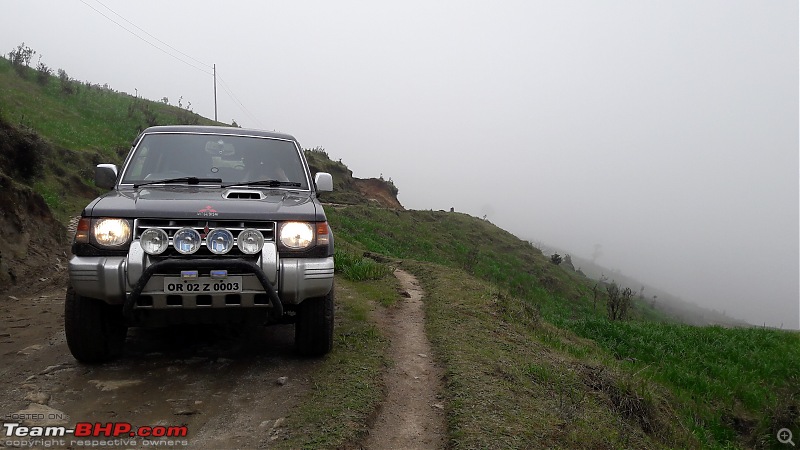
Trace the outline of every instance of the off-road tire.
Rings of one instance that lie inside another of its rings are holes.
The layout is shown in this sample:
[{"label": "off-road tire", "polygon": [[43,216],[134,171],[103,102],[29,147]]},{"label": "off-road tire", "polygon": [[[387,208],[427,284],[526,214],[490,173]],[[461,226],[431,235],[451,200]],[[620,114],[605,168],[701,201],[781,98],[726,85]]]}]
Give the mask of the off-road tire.
[{"label": "off-road tire", "polygon": [[67,344],[73,356],[79,361],[85,363],[96,363],[105,362],[113,359],[122,353],[127,332],[127,328],[122,313],[122,308],[107,304],[100,300],[79,296],[70,285],[67,290],[65,304],[65,329]]},{"label": "off-road tire", "polygon": [[298,306],[295,328],[295,342],[298,352],[305,356],[321,356],[331,351],[333,344],[334,314],[334,293],[333,288],[326,296],[322,297],[306,299]]}]

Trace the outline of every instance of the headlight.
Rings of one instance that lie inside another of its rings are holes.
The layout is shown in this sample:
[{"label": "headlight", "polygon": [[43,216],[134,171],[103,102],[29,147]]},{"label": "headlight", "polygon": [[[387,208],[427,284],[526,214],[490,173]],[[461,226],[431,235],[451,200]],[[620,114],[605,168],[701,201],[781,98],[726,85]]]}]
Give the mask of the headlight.
[{"label": "headlight", "polygon": [[222,228],[215,229],[208,233],[206,240],[206,245],[211,252],[217,254],[223,254],[229,252],[232,248],[235,241],[231,232]]},{"label": "headlight", "polygon": [[288,222],[281,225],[280,230],[280,242],[286,247],[290,249],[297,250],[308,248],[313,242],[314,234],[311,224],[303,222]]},{"label": "headlight", "polygon": [[164,230],[156,228],[151,228],[142,233],[140,237],[140,243],[144,252],[151,255],[157,255],[163,253],[167,248],[169,244],[167,234]]},{"label": "headlight", "polygon": [[244,229],[238,236],[237,243],[239,250],[246,254],[255,254],[261,251],[264,244],[264,238],[261,232],[252,228]]},{"label": "headlight", "polygon": [[94,221],[93,231],[93,235],[96,242],[101,245],[112,247],[121,246],[127,243],[130,238],[131,234],[130,226],[126,220],[110,218],[105,218]]},{"label": "headlight", "polygon": [[201,245],[201,238],[198,232],[192,228],[184,228],[177,230],[173,237],[173,247],[179,252],[183,254],[191,254],[197,251]]}]

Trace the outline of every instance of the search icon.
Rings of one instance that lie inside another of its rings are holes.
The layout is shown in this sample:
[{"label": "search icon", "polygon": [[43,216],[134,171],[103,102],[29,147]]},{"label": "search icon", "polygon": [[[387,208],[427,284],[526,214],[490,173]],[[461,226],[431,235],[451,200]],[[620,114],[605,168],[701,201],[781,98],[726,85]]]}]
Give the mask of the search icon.
[{"label": "search icon", "polygon": [[795,448],[795,444],[792,440],[793,436],[792,431],[786,428],[783,428],[778,431],[777,436],[778,441],[783,444],[789,444]]}]

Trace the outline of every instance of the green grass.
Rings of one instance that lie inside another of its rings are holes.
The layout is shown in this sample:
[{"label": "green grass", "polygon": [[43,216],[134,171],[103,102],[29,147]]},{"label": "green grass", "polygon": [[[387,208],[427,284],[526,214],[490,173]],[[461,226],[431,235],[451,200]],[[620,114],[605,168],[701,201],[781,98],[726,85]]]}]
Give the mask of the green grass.
[{"label": "green grass", "polygon": [[571,322],[568,326],[579,335],[593,340],[616,357],[630,362],[631,369],[669,386],[680,400],[691,406],[690,411],[683,419],[706,444],[738,442],[737,433],[745,434],[743,444],[754,445],[769,441],[780,427],[800,429],[800,334],[770,329],[748,328],[696,327],[681,325],[636,322],[620,323],[592,320]]},{"label": "green grass", "polygon": [[[462,270],[481,279],[494,283],[519,297],[526,298],[540,310],[543,316],[549,319],[596,317],[605,317],[604,300],[599,301],[597,310],[592,306],[590,287],[593,281],[573,272],[554,265],[536,248],[488,222],[464,214],[432,211],[395,211],[367,206],[348,206],[326,209],[329,220],[336,234],[366,250],[399,259],[407,258],[435,263]],[[634,316],[660,317],[658,313],[644,303],[636,302],[633,312]]]},{"label": "green grass", "polygon": [[[313,389],[287,418],[288,438],[273,444],[277,448],[340,448],[350,443],[359,441],[367,431],[368,418],[374,414],[383,397],[384,387],[381,375],[387,363],[386,354],[389,342],[382,333],[369,319],[369,310],[374,307],[371,293],[374,287],[366,284],[337,279],[336,294],[336,322],[334,349],[325,359],[321,367],[313,376]],[[385,285],[384,289],[392,289],[393,282],[390,277],[380,281]]]},{"label": "green grass", "polygon": [[335,253],[335,272],[341,274],[345,278],[352,281],[379,280],[385,277],[391,273],[391,269],[386,265],[358,255],[337,249]]},{"label": "green grass", "polygon": [[[667,400],[659,387],[625,371],[594,344],[546,323],[525,302],[497,290],[494,285],[471,277],[459,270],[428,264],[412,265],[408,267],[417,275],[426,291],[427,332],[433,344],[436,357],[443,363],[446,373],[447,414],[450,443],[453,448],[627,448],[686,447],[696,444],[691,434],[675,426],[675,418],[666,409]],[[575,349],[576,356],[565,349]]]},{"label": "green grass", "polygon": [[7,59],[0,58],[0,119],[26,132],[33,131],[43,143],[36,148],[43,154],[43,169],[37,178],[28,184],[43,197],[60,223],[65,224],[101,191],[94,187],[94,166],[99,163],[121,163],[135,137],[148,123],[143,111],[148,110],[159,125],[186,123],[214,124],[215,122],[180,108],[146,100],[115,91],[107,86],[91,85],[73,80],[71,93],[63,92],[59,78],[52,76],[46,84],[37,83],[34,69],[26,69],[20,76]]},{"label": "green grass", "polygon": [[[531,246],[487,222],[461,214],[426,211],[394,211],[363,206],[328,208],[328,218],[337,235],[361,249],[403,259],[431,262],[463,278],[475,277],[490,308],[484,313],[474,307],[459,309],[470,293],[470,283],[459,281],[445,282],[448,292],[442,292],[442,280],[428,281],[425,287],[449,299],[446,305],[459,313],[442,329],[434,344],[446,355],[448,343],[467,338],[477,355],[453,357],[444,362],[450,371],[463,365],[465,381],[449,385],[454,404],[485,401],[483,392],[470,392],[471,383],[503,385],[513,393],[504,407],[512,407],[512,401],[538,403],[539,396],[525,396],[523,387],[506,385],[505,378],[520,381],[526,373],[563,392],[558,405],[569,404],[595,370],[584,367],[603,367],[602,387],[611,411],[625,411],[630,398],[669,436],[706,447],[748,447],[774,444],[774,434],[781,426],[800,430],[800,343],[797,333],[747,328],[696,327],[677,324],[644,302],[634,303],[634,320],[612,323],[605,319],[605,297],[592,304],[590,289],[593,281],[554,265]],[[520,417],[480,409],[477,405],[466,409],[451,426],[456,442],[474,428],[489,433],[481,424],[496,422],[492,436],[505,436],[504,427],[511,427],[509,434],[535,446],[567,445],[557,439],[543,442],[521,430],[531,425],[515,423]],[[660,433],[648,428],[647,420],[638,424],[642,445],[670,446]],[[517,330],[517,342],[505,350],[483,335],[494,336],[511,327]],[[518,353],[530,355],[528,361],[498,370],[497,365]],[[625,444],[613,436],[621,430],[609,424],[604,443]],[[541,355],[561,359],[572,371],[567,373]],[[493,447],[488,441],[466,439],[466,447]],[[538,356],[529,354],[533,342],[542,346]],[[628,413],[617,412],[615,420],[629,420]],[[521,441],[509,440],[503,445],[518,446]],[[572,430],[575,437],[589,432]],[[552,418],[534,415],[545,422]]]},{"label": "green grass", "polygon": [[35,82],[35,70],[29,68],[22,77],[14,70],[8,60],[0,57],[0,115],[10,122],[31,128],[55,145],[80,151],[91,150],[100,152],[112,162],[119,162],[140,130],[146,127],[147,123],[141,108],[135,108],[131,105],[147,105],[153,112],[159,124],[174,124],[196,119],[200,124],[213,124],[214,122],[176,107],[136,98],[128,94],[117,92],[110,88],[97,85],[88,86],[84,83],[73,81],[74,93],[64,93],[57,77],[51,76],[49,82],[44,85]]}]

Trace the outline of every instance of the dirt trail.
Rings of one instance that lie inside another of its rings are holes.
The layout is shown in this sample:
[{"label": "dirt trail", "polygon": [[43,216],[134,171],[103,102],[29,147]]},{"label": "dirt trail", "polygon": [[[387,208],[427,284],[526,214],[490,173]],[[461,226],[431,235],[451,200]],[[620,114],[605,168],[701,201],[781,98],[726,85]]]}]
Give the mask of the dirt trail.
[{"label": "dirt trail", "polygon": [[413,275],[398,269],[395,274],[410,297],[391,310],[380,320],[391,338],[390,354],[394,363],[385,376],[388,394],[374,425],[363,445],[365,449],[433,449],[444,448],[446,443],[446,428],[443,404],[438,395],[441,390],[442,371],[431,358],[431,348],[424,329],[423,291]]}]

